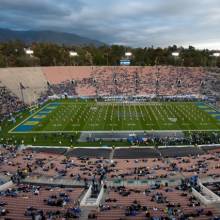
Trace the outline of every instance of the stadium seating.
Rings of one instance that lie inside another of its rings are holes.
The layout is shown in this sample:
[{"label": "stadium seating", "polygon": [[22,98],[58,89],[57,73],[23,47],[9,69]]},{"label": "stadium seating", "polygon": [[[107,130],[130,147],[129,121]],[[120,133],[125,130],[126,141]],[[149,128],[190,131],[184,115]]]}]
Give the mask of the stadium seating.
[{"label": "stadium seating", "polygon": [[[191,217],[195,219],[218,219],[220,212],[217,206],[205,206],[191,194],[191,190],[183,188],[177,182],[197,175],[204,180],[209,177],[215,179],[216,183],[210,183],[205,185],[211,190],[217,194],[219,193],[219,186],[217,181],[220,177],[220,167],[219,163],[220,153],[219,148],[213,148],[197,151],[202,154],[188,156],[180,156],[184,150],[180,150],[180,155],[175,156],[170,154],[170,149],[161,148],[155,149],[156,153],[148,148],[144,148],[140,149],[136,148],[128,150],[128,155],[134,152],[133,158],[125,159],[124,152],[117,153],[117,149],[111,151],[110,149],[79,149],[72,150],[37,148],[33,148],[21,149],[15,146],[9,146],[5,145],[0,147],[0,173],[2,177],[10,175],[15,184],[8,189],[0,192],[0,203],[2,219],[12,219],[16,220],[25,219],[30,219],[34,216],[42,215],[54,219],[68,218],[69,212],[74,213],[75,218],[80,217],[83,211],[79,207],[79,201],[82,195],[84,195],[86,185],[77,186],[77,188],[73,187],[75,183],[101,181],[104,185],[109,181],[110,185],[106,186],[106,190],[102,201],[98,208],[94,207],[88,215],[88,219],[95,217],[97,219],[104,220],[111,219],[138,219],[143,220],[152,217],[167,217],[172,216],[178,219],[187,219]],[[65,185],[65,181],[72,180],[72,187],[54,186],[56,180],[62,179]],[[42,177],[48,182],[43,185],[33,184],[33,182]],[[116,180],[127,181],[128,186],[117,185]],[[32,180],[32,183],[22,183],[25,177],[29,178],[25,181]],[[193,151],[189,148],[184,148],[188,155]],[[160,182],[162,179],[168,183],[165,185]],[[168,184],[172,178],[174,182],[170,185]],[[135,181],[141,181],[137,186]],[[155,184],[151,183],[147,181],[155,181]],[[146,155],[141,158],[139,154]],[[166,154],[166,158],[162,157]],[[50,182],[54,184],[50,186]]]},{"label": "stadium seating", "polygon": [[[152,217],[167,217],[171,215],[180,217],[177,218],[181,219],[180,216],[187,215],[194,217],[194,219],[207,219],[207,213],[212,211],[213,215],[219,212],[213,208],[207,208],[201,205],[197,202],[192,200],[190,195],[186,192],[180,191],[172,188],[166,187],[157,189],[153,189],[145,187],[136,187],[135,189],[131,188],[123,187],[114,187],[109,189],[108,196],[105,200],[101,207],[101,211],[98,215],[98,219],[103,220],[114,220],[118,219],[118,216],[125,216],[121,219],[149,219]],[[202,212],[198,212],[199,208],[203,210]]]},{"label": "stadium seating", "polygon": [[[97,95],[101,96],[106,95],[125,95],[129,96],[142,95],[146,96],[155,94],[157,93],[164,96],[187,95],[202,95],[206,94],[211,96],[218,96],[219,92],[218,87],[219,78],[215,75],[215,70],[207,70],[202,68],[176,67],[167,66],[149,67],[91,67],[73,66],[71,67],[50,67],[18,68],[10,68],[0,69],[0,80],[2,84],[21,100],[28,104],[34,103],[36,101],[43,95],[65,94],[83,96],[93,96]],[[22,96],[21,89],[23,92],[23,98]]]},{"label": "stadium seating", "polygon": [[0,112],[0,121],[2,121],[6,117],[10,116],[10,113],[13,113],[22,110],[25,106],[25,104],[16,96],[4,86],[0,83],[0,107],[1,105]]},{"label": "stadium seating", "polygon": [[[76,188],[72,189],[56,187],[44,187],[19,184],[12,188],[5,191],[1,192],[0,199],[2,204],[5,204],[4,207],[7,211],[5,217],[8,219],[19,219],[25,220],[32,219],[33,213],[44,213],[44,215],[48,217],[52,215],[54,219],[61,218],[64,216],[68,209],[76,207],[77,201],[83,190],[84,189]],[[38,216],[36,214],[33,216]]]}]

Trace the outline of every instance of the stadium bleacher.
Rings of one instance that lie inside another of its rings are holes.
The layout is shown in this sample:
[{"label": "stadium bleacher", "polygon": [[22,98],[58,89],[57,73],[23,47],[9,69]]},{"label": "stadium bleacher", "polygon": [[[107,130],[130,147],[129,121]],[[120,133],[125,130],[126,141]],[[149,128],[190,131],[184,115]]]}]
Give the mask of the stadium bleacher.
[{"label": "stadium bleacher", "polygon": [[[67,152],[64,156],[61,150],[47,152],[44,148],[20,149],[18,147],[5,145],[0,147],[1,153],[1,172],[11,176],[13,183],[9,188],[0,191],[1,219],[38,219],[37,216],[44,216],[53,219],[68,219],[68,216],[74,218],[80,219],[85,208],[79,206],[80,199],[85,195],[87,183],[95,181],[100,181],[107,186],[99,207],[93,207],[91,212],[88,215],[88,219],[145,219],[152,218],[152,219],[172,216],[178,219],[187,219],[191,217],[195,219],[218,219],[220,214],[219,210],[216,205],[205,205],[191,194],[190,186],[187,190],[179,184],[174,185],[162,184],[159,180],[163,179],[168,182],[172,178],[178,180],[192,177],[196,174],[202,179],[212,176],[216,181],[216,183],[210,183],[205,185],[211,190],[217,194],[219,193],[219,186],[217,181],[220,177],[219,153],[219,149],[211,150],[210,154],[204,151],[202,155],[184,156],[171,156],[164,159],[163,154],[154,154],[149,148],[141,149],[128,150],[128,158],[120,159],[116,148],[113,153],[102,149],[99,154],[95,157],[95,150],[88,149]],[[84,182],[83,186],[74,185],[74,180],[72,187],[57,186],[33,184],[33,182],[28,184],[21,183],[27,176],[35,180],[41,176],[47,177],[49,181],[62,178],[64,182],[70,179]],[[108,185],[108,181],[114,180],[115,178],[130,182],[130,185],[126,186]],[[149,152],[149,158],[140,158],[140,153],[148,155]],[[133,157],[129,159],[129,155],[132,151],[137,153]],[[147,180],[155,180],[155,184],[148,184]],[[137,180],[142,181],[142,184],[134,185]],[[192,153],[192,149],[188,149],[188,153]],[[170,148],[165,155],[169,155]],[[107,159],[101,159],[102,156]],[[161,151],[159,148],[156,152]]]},{"label": "stadium bleacher", "polygon": [[[51,218],[55,219],[64,217],[68,215],[69,209],[74,209],[78,208],[77,205],[77,201],[81,194],[83,190],[79,188],[72,188],[46,187],[18,184],[12,188],[11,188],[1,192],[0,198],[1,202],[1,206],[7,211],[0,216],[10,219],[42,219],[42,217],[47,218]],[[71,215],[75,215],[77,216],[77,212]]]},{"label": "stadium bleacher", "polygon": [[[0,80],[3,85],[22,101],[23,101],[27,104],[30,104],[36,102],[39,97],[41,93],[47,89],[47,82],[43,73],[39,67],[33,68],[29,67],[31,68],[4,68],[0,70]],[[23,90],[23,98],[21,92],[21,88],[25,88]]]},{"label": "stadium bleacher", "polygon": [[[26,103],[30,104],[39,99],[42,94],[58,94],[64,92],[70,95],[86,96],[105,95],[150,95],[155,94],[156,81],[158,80],[159,84],[159,95],[176,95],[181,94],[190,95],[199,95],[204,94],[203,88],[201,86],[201,82],[210,82],[214,81],[209,79],[212,72],[207,71],[201,68],[185,68],[165,66],[155,67],[79,67],[50,67],[18,68],[12,68],[0,69],[0,82],[15,95]],[[211,86],[210,90],[213,95],[217,95],[219,91]],[[23,89],[23,98],[21,94],[21,85]],[[209,88],[207,84],[206,88]]]}]

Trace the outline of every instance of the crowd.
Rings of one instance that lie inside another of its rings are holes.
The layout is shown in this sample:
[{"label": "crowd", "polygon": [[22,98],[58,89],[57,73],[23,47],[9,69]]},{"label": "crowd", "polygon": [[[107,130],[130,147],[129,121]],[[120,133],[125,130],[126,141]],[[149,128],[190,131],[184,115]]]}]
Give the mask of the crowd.
[{"label": "crowd", "polygon": [[5,87],[0,85],[0,122],[1,122],[6,118],[10,117],[14,112],[18,112],[25,108],[25,104],[17,97],[13,94]]},{"label": "crowd", "polygon": [[187,132],[186,131],[185,136],[181,136],[175,135],[177,136],[172,136],[166,135],[168,136],[162,136],[155,134],[150,133],[149,135],[145,135],[145,138],[132,138],[127,139],[128,142],[133,145],[155,146],[164,146],[183,145],[195,145],[200,144],[198,145],[207,144],[218,144],[220,141],[220,133],[218,132],[204,132],[200,131],[202,132]]},{"label": "crowd", "polygon": [[[192,177],[198,176],[201,178],[211,177],[216,179],[220,177],[220,153],[218,148],[209,150],[205,149],[201,150],[201,154],[189,155],[193,153],[190,149],[187,156],[164,157],[163,154],[166,155],[164,151],[155,158],[148,158],[140,152],[142,158],[136,159],[119,159],[111,158],[104,158],[100,156],[100,158],[86,156],[86,150],[81,151],[81,156],[74,156],[74,150],[64,152],[47,150],[42,152],[38,149],[21,149],[15,146],[9,146],[5,145],[0,147],[0,173],[1,177],[10,176],[15,185],[0,192],[0,214],[11,219],[25,219],[32,219],[37,220],[62,218],[64,219],[75,218],[79,218],[82,211],[79,205],[79,197],[88,189],[88,185],[92,184],[92,197],[97,198],[100,190],[100,185],[105,185],[105,198],[100,204],[99,208],[88,214],[88,219],[99,219],[103,220],[112,219],[126,219],[126,217],[132,217],[136,219],[187,219],[191,218],[202,219],[219,219],[220,212],[216,209],[212,207],[204,207],[191,193],[191,186],[196,187],[195,181],[191,181]],[[26,177],[32,180],[43,177],[49,180],[55,181],[60,178],[64,181],[72,180],[83,184],[78,188],[53,187],[49,185],[44,186],[21,183]],[[154,184],[147,184],[136,186],[117,186],[111,185],[107,186],[108,181],[113,181],[117,179],[125,181],[134,180],[155,180]],[[169,179],[182,179],[181,184],[174,186],[169,186]],[[163,178],[167,183],[164,185],[159,182]]]},{"label": "crowd", "polygon": [[156,67],[95,67],[91,75],[91,79],[94,79],[86,82],[91,87],[96,87],[96,93],[101,96],[105,95],[116,96],[122,95],[126,96],[143,95],[151,95],[155,94],[165,96],[188,95],[196,95],[201,94],[202,90],[203,90],[202,86],[206,81],[206,73],[204,69],[200,68],[179,68],[168,66],[160,66]]},{"label": "crowd", "polygon": [[39,103],[43,103],[44,101],[48,99],[49,96],[53,96],[55,95],[59,97],[71,96],[73,97],[77,95],[76,90],[76,82],[72,80],[70,82],[69,80],[64,82],[63,82],[59,84],[50,84],[48,81],[47,86],[48,86],[47,90],[42,92],[41,95],[38,100]]},{"label": "crowd", "polygon": [[64,218],[62,219],[79,218],[81,211],[78,202],[79,197],[83,191],[82,189],[74,188],[76,189],[70,188],[53,187],[49,186],[45,187],[36,185],[24,184],[17,184],[11,188],[1,191],[0,196],[1,203],[0,206],[5,208],[5,212],[1,216],[5,216],[5,219],[30,219],[34,220],[59,219]]},{"label": "crowd", "polygon": [[150,219],[154,220],[171,219],[219,219],[218,214],[214,208],[209,208],[203,205],[190,193],[191,185],[190,181],[184,179],[178,186],[174,187],[164,186],[157,184],[147,187],[115,187],[109,188],[107,193],[107,197],[103,203],[99,207],[101,212],[98,216],[98,219],[117,219],[117,215],[120,213],[125,216],[120,219],[127,219],[126,216],[135,219]]},{"label": "crowd", "polygon": [[[53,68],[53,70],[45,68],[44,71],[47,81],[51,82],[62,87],[61,85],[67,83],[67,88],[70,81],[75,85],[74,89],[67,91],[70,95],[73,93],[79,96],[139,96],[137,95],[149,96],[154,94],[164,96],[189,95],[204,95],[218,97],[219,93],[218,85],[220,81],[217,70],[208,70],[199,67],[197,68],[182,67],[162,66],[138,67],[128,67],[117,66],[113,67],[94,67],[68,68]],[[62,89],[56,92],[59,94]]]},{"label": "crowd", "polygon": [[[187,177],[195,174],[201,177],[206,176],[211,176],[217,179],[220,175],[220,156],[219,152],[215,150],[208,152],[204,149],[196,147],[186,148],[187,147],[178,148],[178,151],[174,152],[174,148],[145,149],[145,151],[131,151],[124,149],[124,153],[117,154],[117,149],[114,150],[113,160],[109,160],[112,151],[109,151],[108,158],[103,158],[100,154],[100,158],[94,157],[86,157],[86,149],[81,152],[81,156],[74,156],[75,150],[63,152],[56,151],[52,152],[38,152],[32,149],[19,150],[19,148],[12,146],[8,147],[5,146],[0,149],[0,174],[9,177],[16,183],[20,183],[20,180],[28,176],[45,176],[48,178],[70,180],[81,182],[84,182],[87,187],[90,182],[102,183],[107,179],[122,179],[120,180],[135,179],[139,180],[146,179],[165,179],[180,178],[181,174]],[[127,154],[129,159],[125,159]],[[157,152],[154,154],[151,152],[153,151]]]}]

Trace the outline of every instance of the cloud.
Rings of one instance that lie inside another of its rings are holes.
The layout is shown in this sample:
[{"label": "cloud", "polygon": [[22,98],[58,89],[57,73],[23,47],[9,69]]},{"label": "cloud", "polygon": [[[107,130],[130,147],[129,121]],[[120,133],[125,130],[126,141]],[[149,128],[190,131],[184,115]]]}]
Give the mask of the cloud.
[{"label": "cloud", "polygon": [[220,7],[219,0],[137,0],[65,0],[62,1],[58,0],[0,0],[0,26],[5,28],[20,29],[26,30],[31,29],[39,30],[46,29],[71,32],[102,41],[110,44],[120,42],[126,45],[137,47],[140,46],[166,46],[174,44],[183,45],[197,45],[200,47],[219,47],[220,43],[217,37],[220,33]]}]

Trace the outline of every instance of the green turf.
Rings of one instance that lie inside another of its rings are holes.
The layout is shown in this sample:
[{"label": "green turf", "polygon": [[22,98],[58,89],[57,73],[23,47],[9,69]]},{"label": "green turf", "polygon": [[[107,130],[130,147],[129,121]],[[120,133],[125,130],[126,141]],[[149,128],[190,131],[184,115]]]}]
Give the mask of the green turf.
[{"label": "green turf", "polygon": [[[134,131],[132,130],[138,131],[142,130],[146,131],[157,130],[165,130],[169,131],[174,130],[181,130],[185,131],[189,130],[194,131],[203,131],[220,130],[220,120],[219,120],[207,113],[214,110],[207,106],[206,106],[199,109],[195,102],[159,102],[137,103],[111,103],[88,101],[90,102],[82,101],[63,100],[61,101],[55,101],[61,104],[55,108],[51,107],[51,111],[41,122],[36,124],[31,131],[27,132],[23,131],[18,133],[44,133],[44,134],[53,132],[58,133],[63,132],[77,134],[81,131]],[[30,123],[27,118],[22,120],[18,125],[26,124]],[[38,111],[29,117],[39,117]],[[15,132],[17,125],[10,130],[11,133],[17,133]],[[41,109],[41,112],[48,107],[48,104]]]}]

